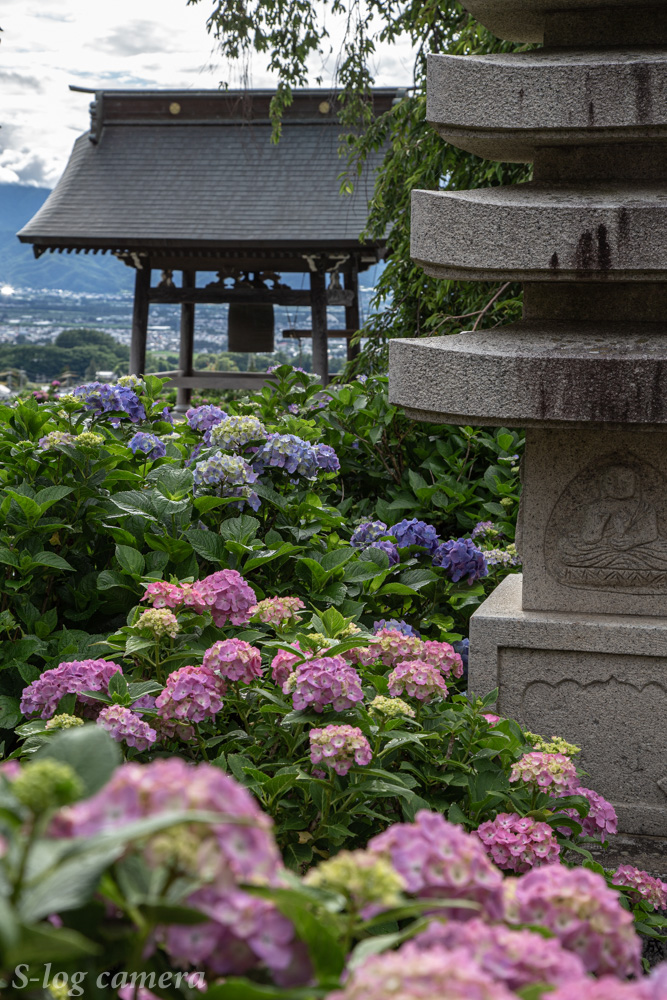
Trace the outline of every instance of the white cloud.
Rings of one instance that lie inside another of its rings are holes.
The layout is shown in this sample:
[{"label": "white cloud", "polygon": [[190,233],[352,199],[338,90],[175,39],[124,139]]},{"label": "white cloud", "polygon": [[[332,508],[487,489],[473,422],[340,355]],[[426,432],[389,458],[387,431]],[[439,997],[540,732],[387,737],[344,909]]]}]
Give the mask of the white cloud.
[{"label": "white cloud", "polygon": [[[2,18],[3,35],[0,50],[0,84],[3,96],[0,119],[0,181],[53,186],[65,167],[75,135],[87,131],[90,95],[68,91],[70,82],[85,87],[216,89],[223,79],[238,87],[240,80],[239,70],[222,64],[212,37],[205,31],[210,4],[187,5],[185,0],[116,0],[109,4],[85,0],[40,0],[39,7],[22,0],[4,0]],[[403,86],[411,83],[411,55],[409,45],[379,49],[376,58],[377,86]],[[257,56],[253,57],[249,86],[268,87],[275,81]],[[313,62],[313,68],[329,82],[336,61],[331,57]],[[340,37],[340,25],[329,23],[334,50]]]}]

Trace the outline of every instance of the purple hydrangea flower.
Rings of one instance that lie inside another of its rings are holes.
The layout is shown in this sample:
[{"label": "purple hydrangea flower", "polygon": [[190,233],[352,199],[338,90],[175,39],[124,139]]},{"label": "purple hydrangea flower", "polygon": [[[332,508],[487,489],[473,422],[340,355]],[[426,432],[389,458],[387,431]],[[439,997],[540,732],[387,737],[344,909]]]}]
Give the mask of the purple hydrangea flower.
[{"label": "purple hydrangea flower", "polygon": [[73,395],[81,398],[84,402],[84,408],[91,411],[98,415],[104,412],[126,412],[133,424],[146,419],[146,414],[143,404],[132,388],[118,384],[112,385],[107,383],[92,382],[81,385],[73,390]]},{"label": "purple hydrangea flower", "polygon": [[224,680],[216,675],[209,667],[186,665],[168,675],[166,687],[156,699],[156,707],[167,733],[180,729],[178,725],[196,723],[215,716],[221,710],[226,686]]},{"label": "purple hydrangea flower", "polygon": [[155,460],[166,456],[166,446],[164,442],[154,434],[145,432],[137,432],[132,438],[129,443],[129,447],[135,455],[139,451],[145,454],[151,460]]},{"label": "purple hydrangea flower", "polygon": [[314,445],[292,434],[283,435],[276,433],[268,435],[265,443],[256,451],[253,461],[254,468],[260,474],[268,467],[282,468],[291,475],[314,480],[320,471],[336,471],[340,466],[334,450],[325,445]]},{"label": "purple hydrangea flower", "polygon": [[392,619],[388,620],[382,619],[373,623],[373,633],[377,634],[380,630],[387,629],[398,632],[404,635],[420,638],[420,633],[403,620]]},{"label": "purple hydrangea flower", "polygon": [[489,535],[496,536],[501,534],[492,521],[481,521],[476,524],[471,533],[472,538]]},{"label": "purple hydrangea flower", "polygon": [[639,976],[641,969],[641,940],[634,929],[632,914],[620,906],[618,892],[608,887],[603,876],[584,868],[569,869],[558,863],[531,870],[516,881],[508,903],[510,922],[520,924],[539,925],[551,931],[564,947],[579,955],[587,971],[600,975],[608,973],[624,978],[630,975]]},{"label": "purple hydrangea flower", "polygon": [[227,417],[227,413],[218,407],[212,404],[207,404],[197,407],[188,409],[186,413],[186,419],[191,429],[203,432],[208,431]]},{"label": "purple hydrangea flower", "polygon": [[164,421],[170,423],[173,427],[174,421],[171,411],[169,407],[165,405],[162,411],[161,416]]},{"label": "purple hydrangea flower", "polygon": [[104,660],[77,660],[61,663],[55,668],[45,671],[23,691],[20,706],[21,713],[27,716],[41,711],[41,718],[47,719],[53,715],[61,698],[68,694],[77,694],[81,702],[99,708],[101,704],[79,694],[84,691],[107,691],[110,678],[115,672],[122,672],[122,667],[113,662]]},{"label": "purple hydrangea flower", "polygon": [[364,521],[354,530],[349,543],[354,547],[362,549],[379,540],[388,533],[387,525],[383,522],[379,521]]},{"label": "purple hydrangea flower", "polygon": [[239,682],[243,684],[249,684],[262,676],[261,655],[260,650],[247,642],[236,638],[218,641],[204,653],[203,664],[225,681]]},{"label": "purple hydrangea flower", "polygon": [[115,704],[103,707],[95,723],[110,733],[113,739],[118,742],[122,742],[141,751],[149,748],[157,739],[156,731],[128,708]]},{"label": "purple hydrangea flower", "polygon": [[453,643],[453,649],[460,655],[463,665],[463,672],[467,671],[468,667],[470,644],[469,638],[465,638]]},{"label": "purple hydrangea flower", "polygon": [[456,583],[465,579],[470,586],[477,580],[489,574],[483,552],[477,548],[469,538],[460,538],[456,540],[449,540],[442,543],[437,547],[433,555],[433,565],[442,567],[447,573],[451,580]]},{"label": "purple hydrangea flower", "polygon": [[[554,808],[570,817],[582,826],[582,832],[584,836],[599,837],[603,842],[608,839],[608,835],[617,833],[618,818],[615,808],[603,796],[591,789],[576,785],[567,791],[567,795],[581,795],[589,801],[589,812],[583,819],[575,809],[559,809],[557,804]],[[565,835],[570,835],[571,831],[567,827],[558,830]]]},{"label": "purple hydrangea flower", "polygon": [[319,444],[315,446],[317,464],[322,471],[329,472],[335,472],[340,470],[340,463],[337,455],[335,451],[331,446],[324,444]]},{"label": "purple hydrangea flower", "polygon": [[[496,921],[504,918],[503,875],[491,862],[478,838],[465,832],[459,825],[448,822],[441,814],[420,809],[413,823],[397,823],[369,841],[368,850],[387,858],[405,880],[408,892],[421,898],[464,899],[479,903],[487,920]],[[476,915],[473,909],[453,908],[446,913],[449,919],[468,920]]]},{"label": "purple hydrangea flower", "polygon": [[398,547],[406,547],[412,545],[418,545],[426,548],[430,554],[434,553],[441,541],[434,527],[416,518],[404,519],[389,528],[389,533],[394,536]]},{"label": "purple hydrangea flower", "polygon": [[397,565],[400,561],[400,555],[397,546],[392,542],[388,540],[380,540],[371,543],[367,548],[374,548],[384,552],[387,556],[389,561],[389,566]]},{"label": "purple hydrangea flower", "polygon": [[[583,964],[577,955],[565,950],[556,938],[545,938],[535,931],[511,929],[501,924],[489,924],[477,916],[468,922],[433,920],[428,927],[413,939],[415,945],[423,950],[442,945],[449,952],[462,947],[479,965],[486,972],[514,992],[534,984],[557,985],[581,978],[585,972]],[[568,1000],[583,1000],[577,995],[568,996]]]},{"label": "purple hydrangea flower", "polygon": [[339,656],[314,658],[299,664],[283,684],[283,693],[292,694],[294,709],[299,710],[311,707],[320,714],[328,704],[336,711],[343,711],[354,706],[355,703],[363,701],[363,694],[360,677],[357,672],[343,657]]}]

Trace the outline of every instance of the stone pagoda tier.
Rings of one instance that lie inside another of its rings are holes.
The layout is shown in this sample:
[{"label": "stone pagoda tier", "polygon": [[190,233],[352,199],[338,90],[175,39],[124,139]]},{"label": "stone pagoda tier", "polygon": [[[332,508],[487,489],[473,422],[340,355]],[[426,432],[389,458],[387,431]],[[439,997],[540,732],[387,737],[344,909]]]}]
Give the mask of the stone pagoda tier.
[{"label": "stone pagoda tier", "polygon": [[391,342],[389,398],[417,419],[448,423],[527,428],[518,543],[524,574],[507,577],[472,617],[470,687],[479,695],[499,686],[498,710],[538,733],[560,735],[584,748],[580,759],[592,786],[615,804],[622,832],[667,837],[667,3],[584,0],[463,0],[468,10],[500,38],[545,45],[526,53],[460,57],[436,55],[429,57],[428,119],[447,142],[492,160],[534,163],[533,182],[474,191],[414,191],[412,254],[428,274],[444,279],[524,282],[523,320],[500,329]]}]

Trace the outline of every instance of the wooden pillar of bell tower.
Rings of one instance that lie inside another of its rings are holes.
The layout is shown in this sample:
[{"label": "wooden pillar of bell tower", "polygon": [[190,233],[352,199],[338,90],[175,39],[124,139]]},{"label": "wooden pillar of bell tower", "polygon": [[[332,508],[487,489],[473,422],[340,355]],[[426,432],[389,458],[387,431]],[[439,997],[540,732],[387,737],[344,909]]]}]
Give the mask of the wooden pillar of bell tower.
[{"label": "wooden pillar of bell tower", "polygon": [[[353,256],[343,273],[345,289],[353,292],[353,299],[351,304],[345,306],[345,327],[349,330],[360,330],[359,283],[359,264],[357,256]],[[352,345],[348,338],[347,345],[347,360],[351,361],[358,356],[360,349],[359,343]]]},{"label": "wooden pillar of bell tower", "polygon": [[145,375],[147,334],[149,310],[149,295],[151,279],[151,273],[150,260],[142,260],[142,268],[137,267],[135,274],[135,285],[130,350],[129,373],[141,376]]},{"label": "wooden pillar of bell tower", "polygon": [[[195,304],[191,302],[182,302],[181,307],[179,365],[179,372],[181,376],[193,376],[193,364],[195,317]],[[177,403],[176,408],[178,412],[185,412],[189,406],[192,394],[192,388],[181,387],[177,388]],[[196,271],[184,270],[182,274],[182,289],[193,289],[196,285]]]},{"label": "wooden pillar of bell tower", "polygon": [[327,304],[326,285],[326,273],[323,267],[318,265],[317,269],[310,272],[311,312],[312,334],[312,362],[313,372],[320,376],[323,386],[329,382],[328,360]]}]

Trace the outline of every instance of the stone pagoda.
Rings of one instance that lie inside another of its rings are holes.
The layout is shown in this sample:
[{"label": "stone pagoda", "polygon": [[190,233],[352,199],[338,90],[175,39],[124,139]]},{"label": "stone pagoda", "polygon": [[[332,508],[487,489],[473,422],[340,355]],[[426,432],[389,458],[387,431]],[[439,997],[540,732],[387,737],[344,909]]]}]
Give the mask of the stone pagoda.
[{"label": "stone pagoda", "polygon": [[547,736],[558,734],[584,748],[580,761],[590,775],[589,784],[616,805],[621,832],[667,837],[667,4],[621,0],[463,0],[468,11],[502,39],[544,45],[521,54],[429,57],[428,119],[446,141],[487,159],[534,163],[533,182],[479,191],[414,191],[412,254],[429,275],[444,279],[523,282],[523,320],[499,329],[391,342],[390,398],[416,419],[447,423],[527,428],[518,543],[524,574],[506,577],[471,619],[470,687],[478,695],[499,687],[498,711]]}]

